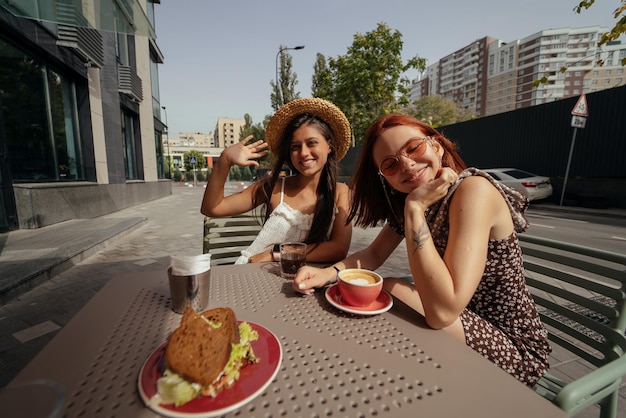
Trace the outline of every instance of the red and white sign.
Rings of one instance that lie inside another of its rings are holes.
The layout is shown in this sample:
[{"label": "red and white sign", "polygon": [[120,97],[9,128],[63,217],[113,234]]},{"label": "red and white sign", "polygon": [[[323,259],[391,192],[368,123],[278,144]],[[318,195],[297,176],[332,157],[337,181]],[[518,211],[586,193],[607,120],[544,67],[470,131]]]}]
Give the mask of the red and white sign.
[{"label": "red and white sign", "polygon": [[577,116],[588,117],[588,108],[585,94],[583,93],[579,98],[571,113],[573,115]]}]

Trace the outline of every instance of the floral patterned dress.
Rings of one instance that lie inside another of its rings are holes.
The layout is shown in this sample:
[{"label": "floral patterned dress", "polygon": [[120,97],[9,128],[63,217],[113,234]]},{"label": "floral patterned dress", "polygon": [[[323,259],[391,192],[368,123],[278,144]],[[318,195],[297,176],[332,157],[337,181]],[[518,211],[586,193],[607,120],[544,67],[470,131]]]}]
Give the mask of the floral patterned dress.
[{"label": "floral patterned dress", "polygon": [[487,174],[475,168],[468,168],[459,175],[459,179],[450,189],[446,197],[426,210],[426,217],[434,243],[442,258],[447,245],[449,230],[448,215],[451,198],[459,183],[466,177],[479,175],[488,179],[499,191],[507,202],[516,230],[506,239],[489,241],[487,261],[482,278],[471,300],[460,316],[463,325],[467,345],[531,388],[545,373],[549,368],[548,359],[551,350],[547,337],[547,332],[538,315],[535,304],[525,283],[521,249],[518,240],[517,233],[525,230],[529,226],[524,214],[529,201],[518,192],[498,183]]}]

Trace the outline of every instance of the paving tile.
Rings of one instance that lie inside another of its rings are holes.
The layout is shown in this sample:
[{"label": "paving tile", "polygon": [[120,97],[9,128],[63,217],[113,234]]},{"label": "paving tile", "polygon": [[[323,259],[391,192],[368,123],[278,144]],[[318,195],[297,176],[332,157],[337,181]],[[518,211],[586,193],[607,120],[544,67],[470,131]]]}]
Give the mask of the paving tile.
[{"label": "paving tile", "polygon": [[55,323],[51,321],[46,321],[41,323],[11,334],[21,343],[24,343],[60,329],[61,327]]}]

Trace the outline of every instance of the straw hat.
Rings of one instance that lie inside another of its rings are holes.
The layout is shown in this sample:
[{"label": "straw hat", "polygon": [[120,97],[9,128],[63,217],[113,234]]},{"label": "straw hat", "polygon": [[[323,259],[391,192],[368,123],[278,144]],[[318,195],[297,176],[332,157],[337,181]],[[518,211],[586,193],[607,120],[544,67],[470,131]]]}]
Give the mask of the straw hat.
[{"label": "straw hat", "polygon": [[318,98],[300,98],[287,103],[277,110],[271,118],[266,129],[266,137],[265,139],[273,153],[277,154],[280,147],[280,142],[287,125],[296,117],[305,113],[309,113],[319,117],[327,123],[332,131],[336,139],[335,150],[335,154],[337,161],[341,160],[346,154],[351,142],[351,136],[350,125],[344,113],[335,105],[325,100]]}]

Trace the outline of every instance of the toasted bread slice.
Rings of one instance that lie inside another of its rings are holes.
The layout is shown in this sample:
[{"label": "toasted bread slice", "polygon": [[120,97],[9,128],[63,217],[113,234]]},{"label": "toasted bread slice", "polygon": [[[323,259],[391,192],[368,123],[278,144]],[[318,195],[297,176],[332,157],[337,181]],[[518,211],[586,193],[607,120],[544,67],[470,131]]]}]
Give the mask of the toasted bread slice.
[{"label": "toasted bread slice", "polygon": [[[231,351],[231,343],[239,341],[238,327],[234,313],[230,308],[218,308],[206,311],[201,315],[196,312],[189,306],[182,317],[180,327],[175,330],[168,343],[165,354],[168,367],[173,371],[179,374],[189,381],[205,386],[210,385],[219,377],[228,361]],[[211,326],[205,318],[209,320],[218,327]]]},{"label": "toasted bread slice", "polygon": [[230,336],[230,343],[238,343],[240,340],[239,330],[236,318],[233,310],[229,308],[225,307],[223,308],[217,308],[208,310],[201,313],[201,315],[213,323],[219,323],[223,329],[223,333]]}]

